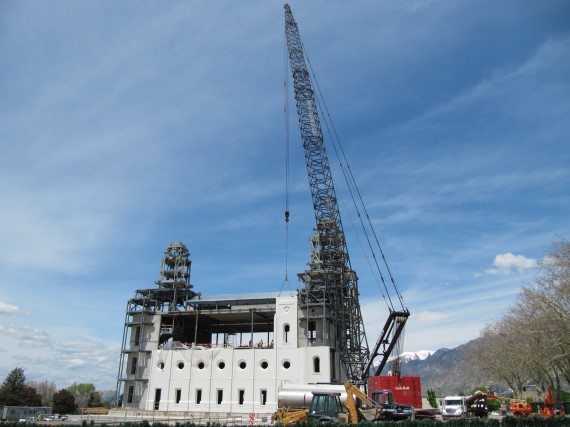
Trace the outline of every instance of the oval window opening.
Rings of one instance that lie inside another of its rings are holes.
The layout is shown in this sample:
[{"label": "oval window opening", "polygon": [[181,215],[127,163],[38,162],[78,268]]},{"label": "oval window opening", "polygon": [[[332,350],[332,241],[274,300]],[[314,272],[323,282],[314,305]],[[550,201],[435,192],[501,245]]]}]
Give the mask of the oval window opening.
[{"label": "oval window opening", "polygon": [[198,369],[204,369],[205,365],[204,362],[200,361],[197,365]]},{"label": "oval window opening", "polygon": [[283,341],[284,343],[288,343],[289,338],[290,328],[289,324],[285,324],[283,330]]},{"label": "oval window opening", "polygon": [[291,365],[289,361],[284,361],[282,365],[284,369],[289,369]]},{"label": "oval window opening", "polygon": [[183,362],[178,362],[177,366],[179,370],[180,369],[183,369],[185,365],[184,364]]},{"label": "oval window opening", "polygon": [[266,369],[268,368],[268,362],[266,361],[262,361],[260,364],[261,368],[265,370]]},{"label": "oval window opening", "polygon": [[239,364],[240,369],[245,369],[247,365],[245,361],[241,361]]},{"label": "oval window opening", "polygon": [[221,361],[218,364],[218,368],[222,370],[223,369],[225,368],[225,362]]}]

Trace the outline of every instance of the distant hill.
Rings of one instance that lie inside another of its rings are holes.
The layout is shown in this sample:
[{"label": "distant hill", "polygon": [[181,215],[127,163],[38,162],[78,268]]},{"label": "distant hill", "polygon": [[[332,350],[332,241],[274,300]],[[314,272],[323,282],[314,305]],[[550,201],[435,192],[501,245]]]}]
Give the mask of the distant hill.
[{"label": "distant hill", "polygon": [[[428,389],[433,389],[438,397],[455,394],[462,392],[468,393],[474,388],[480,386],[486,386],[498,392],[504,391],[507,387],[494,381],[491,376],[484,371],[478,366],[467,362],[467,355],[471,347],[475,344],[477,340],[472,340],[467,343],[452,349],[443,348],[436,351],[425,350],[413,353],[401,353],[401,376],[419,376],[421,380],[422,395],[426,397]],[[383,372],[383,376],[388,373],[390,365]]]}]

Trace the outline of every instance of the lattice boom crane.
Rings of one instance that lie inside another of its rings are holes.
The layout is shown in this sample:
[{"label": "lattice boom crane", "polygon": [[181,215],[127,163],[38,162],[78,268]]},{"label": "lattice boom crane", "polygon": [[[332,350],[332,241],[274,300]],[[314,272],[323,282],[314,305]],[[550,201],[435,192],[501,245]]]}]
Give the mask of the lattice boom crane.
[{"label": "lattice boom crane", "polygon": [[368,358],[368,350],[358,298],[357,276],[351,267],[336,196],[320,123],[314,92],[304,57],[302,44],[297,25],[293,17],[289,6],[285,4],[285,31],[294,86],[295,98],[316,222],[316,233],[312,240],[313,252],[309,270],[299,275],[306,286],[301,293],[301,301],[308,306],[322,304],[329,308],[336,327],[337,347],[342,365],[351,381],[361,381]]},{"label": "lattice boom crane", "polygon": [[315,234],[311,239],[312,249],[311,259],[308,264],[310,269],[298,275],[305,286],[300,293],[300,303],[307,308],[307,315],[310,319],[310,308],[319,306],[323,308],[315,318],[329,318],[335,327],[335,344],[343,368],[349,381],[356,384],[364,384],[374,359],[378,356],[382,356],[381,367],[385,365],[403,329],[409,314],[406,308],[398,312],[390,307],[390,315],[372,353],[368,347],[358,297],[358,277],[351,265],[336,196],[317,107],[315,94],[305,59],[303,46],[297,24],[294,19],[289,5],[285,4],[285,30],[289,61],[292,73],[296,106],[316,223]]}]

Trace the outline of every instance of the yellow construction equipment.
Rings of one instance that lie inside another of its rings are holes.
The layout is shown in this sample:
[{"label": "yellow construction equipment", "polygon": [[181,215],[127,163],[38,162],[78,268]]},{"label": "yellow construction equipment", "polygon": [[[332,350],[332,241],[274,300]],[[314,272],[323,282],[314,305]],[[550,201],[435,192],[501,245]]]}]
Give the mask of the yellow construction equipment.
[{"label": "yellow construction equipment", "polygon": [[286,425],[297,422],[307,420],[308,418],[308,409],[301,410],[291,411],[289,407],[285,408],[279,408],[275,413],[272,418],[272,422],[276,424]]},{"label": "yellow construction equipment", "polygon": [[[347,394],[345,405],[348,412],[349,423],[357,423],[362,417],[369,421],[375,421],[380,419],[382,415],[382,405],[369,398],[365,393],[355,386],[347,382],[344,384]],[[361,407],[364,404],[366,408]]]},{"label": "yellow construction equipment", "polygon": [[364,418],[368,421],[376,421],[381,419],[383,406],[371,399],[357,387],[347,382],[343,385],[346,391],[346,399],[344,405],[344,411],[340,399],[340,393],[336,392],[322,391],[318,390],[318,384],[312,393],[313,395],[309,409],[291,410],[290,407],[279,408],[273,417],[273,421],[278,424],[285,425],[310,419],[313,419],[320,422],[331,422],[355,424]]},{"label": "yellow construction equipment", "polygon": [[343,416],[342,407],[340,400],[340,393],[315,390],[311,393],[313,394],[310,407],[307,409],[293,410],[289,407],[279,408],[271,419],[277,424],[286,425],[297,422],[312,419],[322,422],[333,422],[346,423],[345,416]]}]

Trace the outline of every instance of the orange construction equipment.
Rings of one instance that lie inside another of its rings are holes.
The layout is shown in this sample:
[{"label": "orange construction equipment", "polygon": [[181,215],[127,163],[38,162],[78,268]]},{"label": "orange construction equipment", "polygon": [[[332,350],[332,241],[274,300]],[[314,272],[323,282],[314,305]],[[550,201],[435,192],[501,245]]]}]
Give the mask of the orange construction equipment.
[{"label": "orange construction equipment", "polygon": [[[543,403],[539,405],[538,410],[538,415],[545,417],[551,417],[560,415],[564,415],[564,409],[561,407],[559,411],[556,410],[552,387],[549,383],[547,392],[545,397]],[[528,415],[532,415],[534,412],[532,406],[528,403],[524,401],[516,402],[510,404],[510,412],[515,416]]]},{"label": "orange construction equipment", "polygon": [[552,391],[552,387],[549,383],[548,390],[545,397],[544,402],[544,406],[539,408],[539,414],[544,417],[550,417],[560,415],[564,415],[564,409],[565,408],[561,407],[558,413],[555,407],[555,403]]},{"label": "orange construction equipment", "polygon": [[524,416],[531,415],[533,412],[532,406],[528,403],[525,401],[520,401],[518,402],[514,402],[509,405],[509,409],[512,415],[516,417],[519,416]]}]

